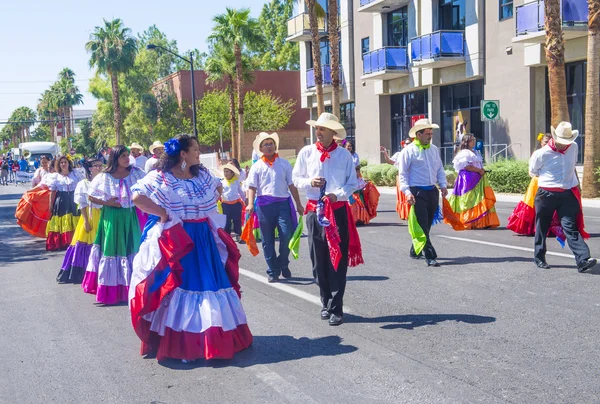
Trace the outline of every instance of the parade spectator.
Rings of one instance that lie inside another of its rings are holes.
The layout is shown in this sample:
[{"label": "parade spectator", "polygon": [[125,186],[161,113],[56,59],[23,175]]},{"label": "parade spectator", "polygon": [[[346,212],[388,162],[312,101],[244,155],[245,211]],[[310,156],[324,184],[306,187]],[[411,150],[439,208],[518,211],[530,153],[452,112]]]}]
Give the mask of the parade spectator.
[{"label": "parade spectator", "polygon": [[38,157],[36,157],[34,161],[34,169],[36,169],[37,170],[40,166],[40,158]]},{"label": "parade spectator", "polygon": [[50,172],[49,168],[50,162],[47,156],[43,155],[45,156],[42,156],[40,162],[41,166],[36,170],[33,176],[32,183],[32,187],[36,187],[38,184],[42,182],[46,175],[50,174]]},{"label": "parade spectator", "polygon": [[9,167],[7,159],[3,159],[0,163],[0,185],[4,185],[6,186],[8,185]]},{"label": "parade spectator", "polygon": [[13,170],[14,164],[15,163],[13,159],[12,160],[12,155],[9,153],[7,157],[7,161],[9,168],[9,182],[13,182],[15,179],[15,174]]},{"label": "parade spectator", "polygon": [[135,162],[135,166],[143,170],[145,169],[145,166],[147,161],[147,157],[143,155],[144,147],[138,144],[139,143],[134,142],[130,147],[131,156],[134,160]]},{"label": "parade spectator", "polygon": [[27,161],[22,155],[18,163],[19,167],[19,171],[23,171],[24,172],[28,171],[29,165]]}]

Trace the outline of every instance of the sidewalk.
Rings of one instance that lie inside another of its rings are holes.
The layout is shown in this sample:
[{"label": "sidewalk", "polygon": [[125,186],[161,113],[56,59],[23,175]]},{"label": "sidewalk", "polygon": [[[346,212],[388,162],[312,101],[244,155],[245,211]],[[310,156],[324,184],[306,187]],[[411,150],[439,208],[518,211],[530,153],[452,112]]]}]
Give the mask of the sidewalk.
[{"label": "sidewalk", "polygon": [[[523,194],[505,194],[495,193],[497,202],[504,202],[513,203],[517,204],[523,198]],[[600,198],[596,199],[583,199],[582,202],[583,207],[592,208],[600,208]],[[392,195],[396,195],[396,187],[377,187],[377,188],[381,194]],[[451,188],[448,192],[452,192]]]}]

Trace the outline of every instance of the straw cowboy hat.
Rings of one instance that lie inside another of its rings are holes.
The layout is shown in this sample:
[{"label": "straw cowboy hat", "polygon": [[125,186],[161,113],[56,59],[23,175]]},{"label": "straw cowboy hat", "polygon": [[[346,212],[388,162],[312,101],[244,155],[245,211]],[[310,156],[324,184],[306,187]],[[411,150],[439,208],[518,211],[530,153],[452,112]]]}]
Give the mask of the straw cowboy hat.
[{"label": "straw cowboy hat", "polygon": [[415,138],[417,132],[427,129],[439,129],[439,125],[431,123],[429,119],[424,118],[416,121],[413,127],[410,129],[409,133],[409,137],[411,138]]},{"label": "straw cowboy hat", "polygon": [[130,147],[130,149],[137,149],[141,151],[144,151],[144,147],[135,142],[133,142]]},{"label": "straw cowboy hat", "polygon": [[155,141],[149,148],[150,153],[154,154],[154,150],[157,148],[163,148],[164,150],[164,145],[163,143],[159,141]]},{"label": "straw cowboy hat", "polygon": [[231,163],[227,163],[222,167],[223,171],[226,169],[230,170],[231,171],[237,176],[241,175],[240,174],[239,170],[232,164]]},{"label": "straw cowboy hat", "polygon": [[335,132],[334,138],[341,140],[346,139],[346,131],[344,127],[336,116],[330,113],[322,113],[316,121],[310,120],[305,123],[313,127],[324,127],[329,129]]},{"label": "straw cowboy hat", "polygon": [[274,132],[271,134],[269,134],[265,132],[260,132],[256,137],[253,143],[253,147],[256,152],[261,157],[263,153],[260,150],[260,146],[264,140],[271,139],[274,141],[275,145],[276,152],[277,152],[279,145],[279,138],[278,134]]},{"label": "straw cowboy hat", "polygon": [[579,134],[578,130],[573,130],[571,123],[562,121],[558,124],[556,128],[551,127],[551,133],[555,143],[563,145],[569,145],[573,143]]}]

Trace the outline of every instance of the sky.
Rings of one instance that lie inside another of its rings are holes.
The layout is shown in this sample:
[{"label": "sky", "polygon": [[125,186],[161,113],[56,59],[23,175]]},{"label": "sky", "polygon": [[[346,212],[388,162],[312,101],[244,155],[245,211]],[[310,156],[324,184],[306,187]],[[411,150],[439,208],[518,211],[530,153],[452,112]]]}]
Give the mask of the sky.
[{"label": "sky", "polygon": [[40,96],[57,78],[58,73],[65,67],[71,68],[76,74],[76,83],[84,96],[84,104],[75,109],[94,109],[97,101],[87,92],[89,79],[95,74],[89,67],[89,56],[84,47],[95,27],[102,24],[102,19],[121,18],[126,26],[136,35],[154,24],[172,40],[176,40],[180,51],[197,48],[201,51],[207,51],[206,40],[213,26],[212,19],[215,15],[225,12],[225,8],[250,8],[253,16],[257,18],[266,0],[184,0],[174,1],[142,0],[103,0],[99,1],[79,0],[2,0],[2,22],[0,26],[0,122],[6,121],[14,109],[25,105],[35,110]]}]

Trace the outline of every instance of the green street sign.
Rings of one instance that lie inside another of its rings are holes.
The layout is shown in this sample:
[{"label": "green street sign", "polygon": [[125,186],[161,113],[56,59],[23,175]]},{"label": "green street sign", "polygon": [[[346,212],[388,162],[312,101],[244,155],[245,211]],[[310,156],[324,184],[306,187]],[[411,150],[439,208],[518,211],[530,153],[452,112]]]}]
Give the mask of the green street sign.
[{"label": "green street sign", "polygon": [[482,100],[480,105],[482,116],[482,120],[487,121],[494,121],[500,119],[500,108],[498,100]]}]

